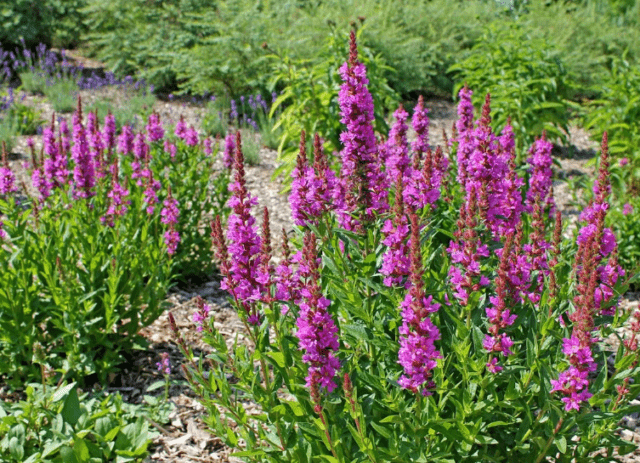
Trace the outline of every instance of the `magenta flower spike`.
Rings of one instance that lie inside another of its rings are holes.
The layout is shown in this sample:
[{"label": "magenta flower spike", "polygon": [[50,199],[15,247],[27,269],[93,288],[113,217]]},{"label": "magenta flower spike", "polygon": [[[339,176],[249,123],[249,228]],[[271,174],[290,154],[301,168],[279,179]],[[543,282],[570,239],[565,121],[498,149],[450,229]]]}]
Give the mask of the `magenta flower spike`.
[{"label": "magenta flower spike", "polygon": [[403,367],[404,373],[400,378],[398,382],[401,387],[426,396],[431,394],[430,390],[436,387],[435,383],[431,380],[432,372],[437,367],[437,359],[442,358],[441,353],[435,348],[435,341],[440,340],[440,331],[432,322],[430,315],[438,311],[440,304],[433,302],[432,296],[426,296],[424,289],[422,255],[420,247],[420,230],[417,214],[411,213],[411,234],[410,253],[411,257],[410,280],[410,289],[401,304],[401,308],[403,323],[399,330],[400,336],[400,347],[398,355],[398,363]]},{"label": "magenta flower spike", "polygon": [[302,226],[306,226],[308,222],[313,222],[312,218],[314,214],[310,210],[309,200],[311,195],[311,188],[314,176],[313,169],[309,165],[306,154],[306,135],[303,129],[300,138],[299,151],[296,162],[296,166],[292,172],[291,192],[289,198],[293,218],[296,225]]},{"label": "magenta flower spike", "polygon": [[405,212],[403,197],[403,174],[399,171],[397,174],[395,202],[392,211],[393,218],[386,220],[381,231],[385,237],[381,243],[388,247],[383,256],[380,273],[385,276],[383,283],[389,287],[399,285],[409,273],[410,267],[409,248],[407,242],[409,235],[409,228],[407,216]]},{"label": "magenta flower spike", "polygon": [[401,105],[394,113],[395,122],[392,126],[389,135],[386,152],[388,157],[386,160],[386,167],[387,181],[390,183],[396,181],[399,172],[404,177],[410,163],[408,148],[407,133],[408,127],[406,122],[408,114]]},{"label": "magenta flower spike", "polygon": [[604,309],[602,305],[614,297],[611,288],[624,273],[612,256],[606,265],[601,265],[604,258],[615,252],[617,246],[612,232],[604,226],[606,213],[609,207],[608,200],[610,189],[608,166],[608,139],[605,131],[602,142],[602,150],[599,174],[594,186],[595,199],[582,213],[580,219],[587,222],[580,230],[578,236],[578,250],[576,254],[575,269],[577,283],[576,288],[577,295],[573,300],[576,310],[568,316],[573,323],[573,329],[571,337],[563,339],[563,351],[570,365],[568,369],[560,373],[558,380],[552,380],[552,392],[561,392],[566,411],[573,410],[579,411],[582,403],[588,400],[592,395],[589,391],[589,373],[595,371],[596,364],[593,358],[591,346],[597,341],[593,334],[594,328],[594,315],[615,315],[617,300],[611,308]]},{"label": "magenta flower spike", "polygon": [[[247,190],[244,170],[244,158],[241,145],[241,134],[237,131],[236,138],[236,149],[234,163],[234,181],[229,186],[232,195],[228,202],[228,206],[233,210],[228,219],[227,239],[230,258],[230,277],[233,281],[233,294],[245,311],[248,318],[249,323],[256,324],[260,321],[255,308],[255,303],[260,300],[263,292],[262,285],[257,281],[260,258],[261,241],[255,225],[256,220],[251,214],[251,207],[257,204],[257,198],[253,197]],[[231,289],[227,283],[225,289]]]},{"label": "magenta flower spike", "polygon": [[344,147],[341,152],[342,166],[340,179],[345,196],[344,206],[339,218],[342,227],[353,230],[359,230],[362,225],[357,217],[352,214],[362,215],[365,220],[371,219],[374,211],[381,212],[387,210],[385,177],[377,162],[377,151],[376,140],[372,123],[374,119],[373,99],[367,87],[368,83],[365,66],[357,60],[357,44],[353,30],[350,37],[350,58],[339,70],[343,81],[339,94],[341,122],[346,125],[346,130],[339,136]]},{"label": "magenta flower spike", "polygon": [[416,138],[410,145],[415,157],[416,155],[420,160],[426,152],[429,145],[428,131],[429,125],[428,110],[424,105],[424,100],[422,95],[420,95],[417,105],[415,106],[412,118],[412,126],[416,134]]},{"label": "magenta flower spike", "polygon": [[234,155],[236,147],[233,134],[229,133],[225,138],[224,150],[223,155],[223,162],[225,166],[230,169],[233,164]]},{"label": "magenta flower spike", "polygon": [[197,132],[193,126],[189,126],[185,134],[184,140],[186,145],[189,146],[197,146],[199,142],[198,132]]},{"label": "magenta flower spike", "polygon": [[74,170],[73,174],[74,180],[73,196],[75,199],[82,198],[88,198],[96,194],[92,190],[95,185],[96,170],[94,160],[91,155],[87,138],[87,134],[82,121],[82,112],[81,99],[79,95],[78,100],[78,107],[73,118],[73,145],[71,150],[72,158],[74,162]]},{"label": "magenta flower spike", "polygon": [[513,324],[517,316],[511,312],[515,305],[509,296],[508,286],[510,265],[510,261],[514,248],[515,235],[512,230],[507,236],[505,244],[501,251],[498,273],[495,283],[496,289],[496,294],[489,297],[490,305],[485,309],[489,324],[489,334],[486,335],[482,346],[490,353],[490,357],[487,367],[490,372],[496,373],[502,370],[502,366],[497,365],[497,359],[492,355],[502,353],[505,358],[512,354],[511,348],[513,344],[512,340],[503,330]]},{"label": "magenta flower spike", "polygon": [[132,128],[128,125],[123,125],[121,133],[118,138],[118,143],[117,147],[118,151],[125,156],[133,152],[134,138],[134,134]]},{"label": "magenta flower spike", "polygon": [[128,205],[130,205],[132,201],[124,199],[129,195],[129,191],[119,182],[118,171],[118,167],[117,163],[113,163],[112,175],[111,190],[108,194],[109,202],[109,206],[104,216],[100,218],[101,222],[107,226],[114,227],[116,217],[124,216],[128,209]]},{"label": "magenta flower spike", "polygon": [[308,270],[307,277],[302,284],[300,292],[301,296],[299,316],[296,322],[297,330],[295,335],[299,340],[299,349],[303,351],[302,361],[309,365],[308,374],[306,378],[306,384],[310,391],[321,386],[331,393],[337,386],[335,378],[340,366],[336,353],[339,349],[338,328],[327,310],[331,302],[322,295],[319,282],[320,277],[315,235],[311,232],[306,232],[304,239],[303,258]]},{"label": "magenta flower spike", "polygon": [[175,127],[174,133],[178,138],[185,139],[187,135],[187,126],[182,115],[179,120]]},{"label": "magenta flower spike", "polygon": [[472,138],[471,134],[473,130],[473,117],[474,109],[471,98],[473,93],[466,85],[460,90],[458,95],[460,99],[457,111],[458,115],[458,119],[455,126],[457,131],[457,137],[458,149],[457,147],[458,182],[464,187],[466,187],[467,177],[467,171],[469,159],[473,150]]},{"label": "magenta flower spike", "polygon": [[[288,243],[288,237],[286,231],[283,226],[282,231],[282,239],[283,257],[280,263],[275,270],[276,296],[276,300],[284,302],[292,302],[300,300],[300,281],[294,273],[292,260]],[[283,304],[281,310],[284,316],[289,311],[288,306]]]},{"label": "magenta flower spike", "polygon": [[163,208],[161,211],[161,223],[169,226],[169,229],[165,232],[164,236],[168,254],[172,255],[176,252],[180,239],[179,231],[178,233],[174,227],[178,224],[179,213],[180,214],[178,207],[179,203],[171,194],[171,189],[169,185],[168,189],[167,196],[163,203]]},{"label": "magenta flower spike", "polygon": [[104,123],[102,135],[104,144],[107,150],[112,153],[115,147],[116,143],[116,124],[115,117],[109,109],[107,114],[104,119]]},{"label": "magenta flower spike", "polygon": [[529,173],[530,173],[529,188],[526,197],[526,212],[532,213],[536,196],[539,196],[543,202],[542,207],[549,210],[550,216],[555,209],[555,204],[553,196],[551,193],[553,172],[551,168],[553,164],[551,153],[553,145],[546,140],[546,134],[544,131],[541,138],[536,140],[530,150],[530,156],[527,161],[530,166]]},{"label": "magenta flower spike", "polygon": [[146,130],[149,142],[151,143],[162,140],[164,138],[165,132],[161,122],[159,114],[155,113],[149,114],[148,122],[146,128]]},{"label": "magenta flower spike", "polygon": [[7,195],[12,193],[18,191],[16,184],[16,180],[15,175],[11,169],[8,163],[8,159],[5,142],[3,140],[2,145],[2,167],[0,167],[0,195]]}]

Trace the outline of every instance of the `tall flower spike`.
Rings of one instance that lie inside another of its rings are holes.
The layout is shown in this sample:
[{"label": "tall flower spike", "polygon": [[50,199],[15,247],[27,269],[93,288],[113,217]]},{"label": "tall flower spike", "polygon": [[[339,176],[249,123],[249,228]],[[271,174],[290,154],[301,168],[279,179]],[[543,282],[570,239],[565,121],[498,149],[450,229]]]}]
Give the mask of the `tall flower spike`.
[{"label": "tall flower spike", "polygon": [[[282,241],[283,257],[280,263],[275,270],[276,275],[275,279],[276,283],[276,299],[283,302],[293,302],[299,300],[300,296],[300,281],[294,274],[292,267],[292,260],[288,243],[288,237],[286,231],[283,226],[282,231]],[[282,305],[281,311],[283,315],[287,313],[289,309],[287,305]]]},{"label": "tall flower spike", "polygon": [[505,244],[502,250],[498,272],[495,284],[496,288],[496,295],[489,298],[491,305],[486,308],[486,314],[490,324],[489,331],[483,342],[483,346],[490,354],[490,358],[487,367],[492,373],[496,373],[502,370],[501,366],[497,365],[497,359],[493,357],[493,353],[501,353],[506,357],[512,354],[511,349],[513,342],[509,336],[502,331],[508,326],[512,325],[516,319],[516,315],[511,313],[511,308],[515,306],[510,300],[507,287],[508,279],[509,263],[513,249],[515,232],[512,231],[508,233]]},{"label": "tall flower spike", "polygon": [[327,310],[330,304],[329,300],[322,295],[319,281],[320,277],[315,235],[311,232],[307,232],[304,237],[304,244],[303,251],[305,263],[308,268],[308,277],[302,285],[299,317],[296,322],[297,330],[295,334],[299,341],[299,349],[304,352],[302,358],[309,366],[306,384],[309,389],[324,387],[329,393],[336,388],[335,376],[340,367],[336,354],[339,348],[339,344],[337,335],[338,329],[333,319]]},{"label": "tall flower spike", "polygon": [[407,217],[405,211],[403,197],[404,189],[402,172],[397,173],[395,202],[392,211],[392,219],[386,220],[381,231],[385,237],[381,243],[388,247],[383,256],[380,273],[386,276],[382,282],[387,286],[392,286],[399,285],[409,273],[410,263],[407,241],[409,234],[409,229]]},{"label": "tall flower spike", "polygon": [[71,152],[74,163],[74,184],[73,195],[75,199],[82,198],[89,198],[95,194],[92,190],[95,185],[95,179],[96,175],[95,162],[90,152],[86,131],[82,122],[82,111],[81,98],[79,95],[78,100],[78,107],[73,118],[73,146]]},{"label": "tall flower spike", "polygon": [[0,167],[0,194],[5,195],[18,191],[18,187],[16,185],[16,180],[15,175],[11,169],[8,162],[8,158],[6,146],[5,142],[3,140],[2,145],[2,167]]},{"label": "tall flower spike", "polygon": [[429,121],[428,114],[429,110],[424,105],[424,99],[422,95],[420,95],[412,117],[412,126],[416,134],[416,140],[412,142],[411,146],[414,153],[420,159],[426,151],[429,145],[428,142],[428,135]]},{"label": "tall flower spike", "polygon": [[273,267],[270,262],[272,257],[271,236],[269,221],[269,213],[266,205],[263,209],[263,216],[261,241],[260,262],[258,270],[258,275],[256,279],[262,286],[263,284],[262,302],[269,304],[276,300],[271,291],[273,280]]},{"label": "tall flower spike", "polygon": [[232,193],[227,205],[233,209],[228,219],[227,239],[230,258],[230,275],[234,282],[234,295],[248,318],[249,323],[256,324],[260,321],[256,311],[256,302],[260,300],[263,292],[262,284],[257,281],[260,258],[261,241],[256,229],[255,219],[251,214],[251,207],[257,204],[257,198],[252,197],[246,189],[246,184],[244,166],[244,158],[241,145],[241,134],[236,132],[236,147],[234,163],[234,182],[229,185],[229,189]]},{"label": "tall flower spike", "polygon": [[383,211],[387,209],[384,176],[376,162],[377,146],[373,127],[374,115],[373,99],[367,87],[366,69],[364,65],[357,61],[357,45],[353,30],[350,37],[350,60],[339,69],[343,82],[339,94],[341,122],[346,125],[346,130],[339,136],[344,147],[341,152],[342,161],[341,182],[345,197],[344,206],[340,212],[340,222],[343,227],[352,230],[360,230],[362,226],[361,220],[367,221],[371,219],[374,211]]},{"label": "tall flower spike", "polygon": [[420,232],[417,214],[411,213],[411,237],[410,252],[411,258],[410,279],[411,287],[401,305],[403,323],[399,330],[400,336],[399,363],[405,371],[398,382],[401,387],[426,396],[431,394],[430,389],[435,388],[435,384],[431,379],[433,372],[437,365],[437,359],[443,357],[435,347],[435,341],[440,340],[440,331],[432,322],[430,315],[438,311],[440,305],[433,302],[432,296],[426,296],[424,289],[422,255],[420,244]]},{"label": "tall flower spike", "polygon": [[407,132],[408,128],[406,122],[408,115],[401,104],[398,109],[394,112],[395,121],[389,133],[389,138],[387,142],[387,152],[386,167],[387,179],[389,183],[396,180],[399,172],[404,174],[409,166],[410,162],[408,151]]},{"label": "tall flower spike", "polygon": [[306,135],[303,129],[300,136],[299,151],[296,162],[296,166],[291,175],[293,179],[291,186],[291,193],[289,197],[290,204],[295,225],[306,226],[310,217],[309,208],[310,182],[313,177],[312,170],[308,163],[306,152]]}]

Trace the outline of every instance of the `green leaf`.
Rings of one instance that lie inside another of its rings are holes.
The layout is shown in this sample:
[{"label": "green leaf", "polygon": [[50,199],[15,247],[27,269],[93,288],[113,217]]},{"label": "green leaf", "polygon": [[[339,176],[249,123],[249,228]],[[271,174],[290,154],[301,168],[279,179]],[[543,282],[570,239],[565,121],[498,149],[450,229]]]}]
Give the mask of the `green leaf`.
[{"label": "green leaf", "polygon": [[567,449],[567,442],[565,436],[561,436],[555,440],[555,443],[558,448],[558,449],[562,454],[566,453]]},{"label": "green leaf", "polygon": [[66,422],[73,426],[77,423],[83,412],[80,407],[79,399],[77,393],[77,389],[73,387],[70,391],[65,400],[63,408],[60,412],[65,422]]}]

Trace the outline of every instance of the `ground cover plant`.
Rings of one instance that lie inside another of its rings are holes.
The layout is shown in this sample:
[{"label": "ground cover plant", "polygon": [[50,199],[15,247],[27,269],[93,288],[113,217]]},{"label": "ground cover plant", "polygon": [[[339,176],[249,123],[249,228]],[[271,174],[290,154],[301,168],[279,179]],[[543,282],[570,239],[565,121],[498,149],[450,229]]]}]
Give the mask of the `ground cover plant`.
[{"label": "ground cover plant", "polygon": [[[331,170],[319,136],[314,137],[312,164],[303,131],[290,196],[298,236],[289,241],[285,233],[280,264],[273,265],[268,209],[264,209],[261,229],[250,211],[257,200],[246,188],[241,135],[235,139],[231,210],[226,233],[218,217],[211,226],[225,288],[251,342],[228,345],[209,317],[210,307],[202,300],[195,318],[213,352],[204,358],[195,358],[170,315],[171,327],[186,357],[184,372],[208,410],[210,428],[246,461],[402,462],[407,461],[610,461],[636,447],[615,434],[621,417],[638,409],[629,402],[640,393],[637,344],[640,312],[622,313],[616,306],[629,278],[617,262],[616,237],[605,223],[611,193],[607,134],[603,136],[594,199],[581,214],[576,240],[562,240],[562,223],[551,194],[551,146],[544,133],[530,147],[524,179],[516,173],[513,129],[508,123],[499,134],[492,129],[489,94],[478,116],[474,110],[470,88],[461,88],[456,136],[444,150],[428,145],[428,111],[420,99],[410,120],[417,137],[411,144],[406,139],[408,113],[400,106],[386,142],[375,139],[373,101],[352,33],[349,60],[339,69],[343,80],[338,102],[343,125],[340,174]],[[621,339],[614,329],[632,315],[631,331]],[[244,406],[250,400],[260,404],[263,413],[248,415]],[[601,340],[618,336],[619,348],[611,350]]]}]

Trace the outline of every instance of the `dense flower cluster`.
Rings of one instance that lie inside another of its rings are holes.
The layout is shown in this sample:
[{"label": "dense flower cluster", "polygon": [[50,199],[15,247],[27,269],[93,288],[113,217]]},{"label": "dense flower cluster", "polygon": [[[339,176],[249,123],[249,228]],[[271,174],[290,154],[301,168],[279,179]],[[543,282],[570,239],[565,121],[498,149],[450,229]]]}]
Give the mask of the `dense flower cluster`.
[{"label": "dense flower cluster", "polygon": [[309,365],[308,374],[306,378],[307,387],[311,389],[318,386],[324,387],[329,393],[336,388],[335,377],[340,365],[335,353],[339,349],[339,345],[337,333],[338,329],[327,309],[331,302],[323,296],[319,284],[319,271],[318,267],[315,235],[308,231],[304,238],[303,254],[305,263],[308,269],[308,277],[303,283],[300,290],[301,300],[299,304],[299,316],[296,323],[297,329],[295,334],[299,341],[299,348],[304,351],[302,360]]},{"label": "dense flower cluster", "polygon": [[96,180],[96,170],[95,161],[90,152],[85,128],[82,121],[82,110],[80,96],[78,99],[78,107],[73,117],[73,146],[71,150],[72,158],[74,162],[74,170],[73,174],[74,180],[74,185],[73,194],[74,198],[88,198],[96,194],[91,190],[94,188]]},{"label": "dense flower cluster", "polygon": [[399,330],[400,335],[399,364],[403,367],[404,373],[398,381],[401,387],[426,396],[430,394],[429,389],[435,388],[435,383],[431,381],[432,371],[437,365],[437,359],[442,358],[441,354],[435,347],[435,341],[440,340],[440,331],[432,322],[430,315],[438,311],[440,305],[433,302],[432,296],[426,296],[424,289],[422,256],[420,246],[420,229],[417,216],[411,213],[411,242],[410,246],[411,262],[410,277],[411,287],[401,305],[403,323]]},{"label": "dense flower cluster", "polygon": [[227,204],[233,209],[228,220],[227,240],[230,259],[229,271],[226,275],[221,285],[221,289],[227,289],[241,305],[247,314],[249,323],[258,323],[259,317],[256,311],[255,303],[260,300],[264,290],[262,285],[257,281],[260,258],[261,241],[255,226],[255,219],[251,214],[251,207],[257,204],[257,199],[251,195],[246,188],[244,168],[244,158],[241,146],[241,134],[237,131],[236,138],[236,147],[234,163],[234,182],[229,185],[229,190],[233,193]]},{"label": "dense flower cluster", "polygon": [[351,215],[358,211],[364,214],[360,217],[368,220],[375,211],[379,212],[387,209],[385,176],[377,162],[377,144],[372,123],[374,119],[373,99],[367,87],[366,67],[357,60],[357,47],[353,31],[351,35],[349,60],[339,70],[343,81],[338,98],[342,123],[346,125],[346,130],[339,135],[344,147],[341,152],[342,163],[340,180],[341,188],[336,190],[335,200],[341,204],[339,214],[340,222],[345,229],[360,230],[363,224]]}]

